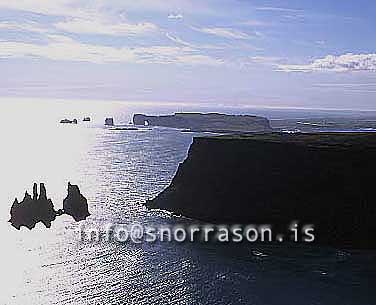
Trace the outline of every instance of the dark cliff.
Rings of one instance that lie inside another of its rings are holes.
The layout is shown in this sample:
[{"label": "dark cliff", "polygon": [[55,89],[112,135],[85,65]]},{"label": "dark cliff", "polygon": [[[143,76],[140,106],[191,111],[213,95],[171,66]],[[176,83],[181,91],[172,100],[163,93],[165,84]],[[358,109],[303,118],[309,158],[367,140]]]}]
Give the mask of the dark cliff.
[{"label": "dark cliff", "polygon": [[174,128],[189,129],[195,131],[228,132],[261,132],[270,131],[271,129],[269,122],[266,118],[257,116],[243,115],[230,115],[214,113],[203,114],[201,113],[177,113],[173,115],[157,116],[148,116],[141,114],[135,114],[133,117],[133,121],[134,125],[143,125],[169,127]]},{"label": "dark cliff", "polygon": [[209,137],[195,138],[189,152],[187,159],[180,165],[171,185],[153,200],[146,204],[151,208],[160,208],[193,218],[215,223],[272,224],[273,228],[284,229],[294,220],[315,226],[316,243],[355,248],[376,248],[376,241],[371,232],[376,232],[376,194],[373,188],[376,175],[376,134],[264,134],[266,135]]}]

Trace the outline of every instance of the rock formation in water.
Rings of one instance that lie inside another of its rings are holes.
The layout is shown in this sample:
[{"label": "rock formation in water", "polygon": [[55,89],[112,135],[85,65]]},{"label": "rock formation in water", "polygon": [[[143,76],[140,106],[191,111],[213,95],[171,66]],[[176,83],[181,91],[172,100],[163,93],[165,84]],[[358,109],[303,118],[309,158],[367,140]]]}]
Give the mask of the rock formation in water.
[{"label": "rock formation in water", "polygon": [[271,132],[269,120],[263,117],[246,115],[230,115],[214,113],[203,114],[201,113],[177,113],[173,115],[155,116],[149,116],[141,114],[135,114],[133,117],[133,121],[134,125],[141,125],[158,126],[176,128],[194,131],[204,131],[225,133],[230,132]]},{"label": "rock formation in water", "polygon": [[56,216],[60,216],[64,214],[70,215],[77,221],[83,220],[90,215],[88,211],[88,206],[86,198],[81,194],[78,186],[74,185],[68,184],[68,195],[63,204],[65,209],[61,210],[55,211],[54,206],[51,200],[47,198],[46,191],[44,184],[40,182],[40,193],[38,196],[37,184],[34,182],[33,189],[33,197],[26,192],[24,198],[20,203],[17,198],[16,198],[11,208],[10,213],[11,217],[9,221],[18,231],[23,226],[24,226],[32,230],[38,222],[42,222],[47,228],[51,228],[51,222],[55,220]]},{"label": "rock formation in water", "polygon": [[181,164],[169,187],[155,198],[147,203],[147,207],[162,209],[193,218],[214,223],[271,224],[274,232],[285,233],[290,223],[296,219],[301,224],[313,224],[315,229],[315,243],[352,248],[376,248],[376,240],[373,235],[376,230],[376,194],[374,188],[374,183],[376,176],[376,134],[361,134],[337,133],[327,134],[276,134],[211,137],[194,138],[187,159]]},{"label": "rock formation in water", "polygon": [[33,191],[33,197],[31,197],[26,191],[24,199],[20,202],[16,198],[11,208],[11,217],[10,221],[13,226],[19,230],[22,225],[30,229],[34,228],[37,223],[41,222],[48,228],[51,226],[51,222],[56,219],[56,213],[53,205],[52,200],[47,198],[46,191],[45,187],[43,183],[40,184],[40,193],[38,198],[37,184],[34,182]]},{"label": "rock formation in water", "polygon": [[88,208],[87,199],[81,194],[78,186],[68,183],[68,194],[66,198],[64,199],[63,204],[63,210],[65,214],[70,215],[77,221],[85,220],[90,214],[88,210]]},{"label": "rock formation in water", "polygon": [[70,120],[68,119],[63,119],[59,122],[62,124],[76,124],[78,123],[77,119]]},{"label": "rock formation in water", "polygon": [[114,119],[112,118],[106,118],[105,121],[105,125],[108,126],[114,126]]}]

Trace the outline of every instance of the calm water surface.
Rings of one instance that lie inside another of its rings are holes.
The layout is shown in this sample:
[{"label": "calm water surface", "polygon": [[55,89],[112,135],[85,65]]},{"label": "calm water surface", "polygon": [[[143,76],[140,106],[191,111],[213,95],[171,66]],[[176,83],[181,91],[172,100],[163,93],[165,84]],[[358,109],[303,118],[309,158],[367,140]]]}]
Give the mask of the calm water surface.
[{"label": "calm water surface", "polygon": [[[376,305],[375,285],[376,265],[374,252],[353,252],[331,249],[284,246],[216,245],[163,243],[143,244],[108,242],[92,243],[80,241],[77,232],[79,225],[67,216],[59,217],[48,231],[41,224],[33,231],[13,229],[8,223],[10,206],[16,196],[21,200],[25,189],[31,190],[33,182],[46,182],[48,196],[54,201],[56,209],[61,207],[68,181],[79,185],[83,194],[87,197],[91,214],[85,224],[99,227],[108,223],[128,223],[156,224],[175,223],[181,220],[146,210],[141,203],[162,191],[170,182],[178,166],[184,159],[193,135],[169,129],[155,129],[148,131],[113,131],[103,128],[101,123],[106,115],[116,115],[118,121],[128,122],[133,109],[115,107],[110,111],[108,107],[81,108],[72,110],[66,106],[18,106],[1,105],[0,198],[0,230],[1,234],[0,275],[0,304],[184,304],[309,304]],[[57,124],[58,120],[70,115],[75,116],[93,115],[94,122],[74,126]],[[256,250],[266,255],[254,255]]]}]

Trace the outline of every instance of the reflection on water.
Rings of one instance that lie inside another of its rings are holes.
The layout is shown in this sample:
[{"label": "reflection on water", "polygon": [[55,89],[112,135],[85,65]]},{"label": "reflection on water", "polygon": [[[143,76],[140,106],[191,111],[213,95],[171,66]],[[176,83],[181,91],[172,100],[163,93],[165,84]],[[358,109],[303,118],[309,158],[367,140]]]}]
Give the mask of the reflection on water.
[{"label": "reflection on water", "polygon": [[[171,243],[138,244],[109,242],[94,243],[80,242],[77,235],[78,225],[68,216],[60,216],[47,231],[39,223],[34,231],[15,231],[8,222],[10,206],[16,196],[21,197],[34,181],[45,182],[49,198],[54,198],[55,208],[61,208],[68,181],[78,185],[87,198],[91,215],[86,222],[99,226],[108,222],[156,224],[176,222],[175,219],[149,212],[139,203],[154,196],[170,183],[179,162],[184,160],[193,135],[167,129],[154,129],[150,131],[113,131],[103,128],[101,120],[108,115],[126,123],[130,116],[129,109],[123,107],[120,117],[118,108],[100,105],[73,110],[65,105],[41,104],[22,106],[1,105],[0,198],[0,226],[1,238],[0,283],[1,287],[0,304],[231,304],[376,304],[376,296],[372,288],[375,284],[375,254],[371,252],[351,253],[337,250],[283,246],[277,248],[272,246],[179,244]],[[57,124],[62,117],[81,118],[88,115],[96,119],[89,124],[81,122],[76,126]]]}]

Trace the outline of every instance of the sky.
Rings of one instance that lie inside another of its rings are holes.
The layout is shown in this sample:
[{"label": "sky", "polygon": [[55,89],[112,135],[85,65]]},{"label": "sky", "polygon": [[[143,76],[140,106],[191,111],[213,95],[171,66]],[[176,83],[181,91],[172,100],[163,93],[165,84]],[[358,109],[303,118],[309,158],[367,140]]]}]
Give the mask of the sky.
[{"label": "sky", "polygon": [[0,98],[44,98],[162,102],[236,106],[240,105],[253,106],[342,109],[376,110],[376,2],[372,0],[344,1],[324,0],[280,0],[262,1],[240,0],[59,0],[0,0]]}]

